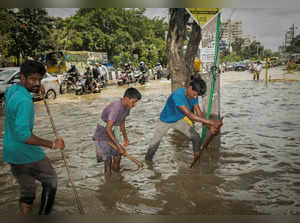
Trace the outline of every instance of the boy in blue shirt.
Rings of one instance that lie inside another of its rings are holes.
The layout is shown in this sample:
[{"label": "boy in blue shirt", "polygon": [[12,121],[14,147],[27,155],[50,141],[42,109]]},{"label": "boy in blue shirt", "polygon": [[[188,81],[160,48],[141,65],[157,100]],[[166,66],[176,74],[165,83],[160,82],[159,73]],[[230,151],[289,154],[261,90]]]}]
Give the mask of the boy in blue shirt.
[{"label": "boy in blue shirt", "polygon": [[11,171],[16,178],[20,186],[20,195],[19,206],[21,213],[26,214],[30,212],[35,196],[36,185],[34,180],[39,180],[42,184],[43,189],[39,214],[44,215],[50,214],[55,199],[57,183],[57,176],[50,162],[42,148],[40,146],[56,149],[64,149],[64,143],[63,139],[59,138],[54,141],[43,139],[37,136],[32,133],[34,125],[34,110],[33,97],[30,93],[40,93],[44,91],[41,81],[46,71],[43,64],[32,60],[28,60],[23,63],[20,69],[20,82],[11,86],[5,93],[5,129],[3,143],[3,160],[11,165]]},{"label": "boy in blue shirt", "polygon": [[209,128],[212,134],[216,134],[219,130],[222,125],[222,121],[218,120],[219,121],[208,120],[203,116],[198,103],[198,96],[204,95],[206,91],[206,84],[203,79],[199,77],[192,80],[187,88],[181,88],[174,91],[168,98],[165,106],[163,110],[160,115],[160,120],[154,131],[154,135],[145,157],[146,161],[151,162],[163,136],[167,133],[170,128],[173,128],[181,132],[191,139],[193,147],[194,154],[194,158],[199,160],[200,154],[200,147],[201,145],[200,136],[192,126],[185,120],[185,115],[191,120],[196,122],[200,122],[206,124]]}]

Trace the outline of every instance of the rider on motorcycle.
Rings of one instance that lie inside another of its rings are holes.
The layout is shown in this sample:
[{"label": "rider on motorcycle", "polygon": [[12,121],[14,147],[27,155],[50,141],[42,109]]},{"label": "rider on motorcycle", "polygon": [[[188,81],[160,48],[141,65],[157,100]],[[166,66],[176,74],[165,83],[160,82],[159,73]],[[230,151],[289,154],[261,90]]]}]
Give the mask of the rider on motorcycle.
[{"label": "rider on motorcycle", "polygon": [[126,76],[126,78],[127,78],[129,82],[132,82],[133,81],[133,77],[131,73],[133,72],[133,68],[132,68],[130,63],[125,63],[124,68],[124,72]]},{"label": "rider on motorcycle", "polygon": [[148,70],[148,69],[144,62],[142,60],[139,64],[138,71],[141,73],[139,74],[136,76],[135,75],[136,81],[137,81],[142,84],[144,84],[146,81],[147,76],[146,74]]},{"label": "rider on motorcycle", "polygon": [[157,79],[161,79],[162,73],[162,65],[159,63],[157,63],[155,69],[155,73],[154,78],[155,80],[155,75]]},{"label": "rider on motorcycle", "polygon": [[84,75],[86,79],[85,87],[87,87],[92,91],[90,92],[94,93],[93,85],[93,81],[94,83],[95,81],[93,77],[93,75],[91,71],[90,67],[86,67],[86,73],[85,71]]},{"label": "rider on motorcycle", "polygon": [[148,69],[144,62],[142,60],[139,64],[138,70],[140,70],[143,74],[147,72],[148,70]]},{"label": "rider on motorcycle", "polygon": [[73,64],[72,63],[71,68],[67,71],[68,75],[69,73],[70,75],[73,79],[73,83],[75,84],[78,79],[79,75],[80,75],[75,65]]}]

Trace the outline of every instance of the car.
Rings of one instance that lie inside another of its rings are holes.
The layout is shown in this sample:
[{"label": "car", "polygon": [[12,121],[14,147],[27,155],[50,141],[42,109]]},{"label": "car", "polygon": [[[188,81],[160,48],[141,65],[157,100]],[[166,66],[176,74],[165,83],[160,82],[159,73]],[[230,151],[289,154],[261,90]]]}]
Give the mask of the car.
[{"label": "car", "polygon": [[[4,97],[4,94],[7,88],[8,88],[13,84],[20,82],[20,67],[9,67],[5,68],[0,68],[0,79],[0,100],[2,101]],[[59,91],[60,87],[57,78],[52,76],[48,73],[46,73],[43,78],[41,82],[43,85],[45,89],[45,97],[48,98],[54,99],[59,95]],[[34,100],[35,99],[40,99],[39,95],[33,93]]]},{"label": "car", "polygon": [[248,70],[248,66],[244,63],[239,63],[235,65],[234,70],[237,71],[244,71]]},{"label": "car", "polygon": [[234,69],[234,63],[228,62],[227,62],[225,66],[225,71],[233,71]]}]

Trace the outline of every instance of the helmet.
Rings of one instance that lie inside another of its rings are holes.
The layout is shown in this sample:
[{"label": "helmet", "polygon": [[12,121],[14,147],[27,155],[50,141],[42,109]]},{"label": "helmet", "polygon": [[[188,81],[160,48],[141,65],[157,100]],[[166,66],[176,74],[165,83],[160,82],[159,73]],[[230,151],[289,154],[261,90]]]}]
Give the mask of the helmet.
[{"label": "helmet", "polygon": [[140,65],[144,65],[144,62],[142,61],[140,61]]}]

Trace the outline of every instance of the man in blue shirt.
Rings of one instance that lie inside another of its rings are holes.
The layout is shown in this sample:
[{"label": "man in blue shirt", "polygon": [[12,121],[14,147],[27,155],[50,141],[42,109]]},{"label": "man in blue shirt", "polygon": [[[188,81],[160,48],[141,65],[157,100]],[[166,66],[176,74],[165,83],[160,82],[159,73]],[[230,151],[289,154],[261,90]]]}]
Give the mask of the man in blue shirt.
[{"label": "man in blue shirt", "polygon": [[208,120],[203,116],[198,103],[198,96],[204,95],[206,91],[206,84],[203,79],[199,77],[192,80],[187,88],[181,88],[174,91],[168,98],[165,106],[163,110],[160,115],[160,120],[154,131],[154,135],[149,146],[145,157],[146,161],[151,162],[163,136],[167,133],[170,128],[173,128],[181,132],[191,139],[192,141],[194,156],[195,159],[199,160],[200,154],[200,147],[201,145],[200,136],[192,126],[188,122],[194,121],[204,123],[209,127],[212,134],[216,134],[219,130],[222,125],[222,121],[218,120],[219,121]]},{"label": "man in blue shirt", "polygon": [[3,160],[11,165],[11,170],[20,185],[20,196],[19,205],[21,213],[27,214],[31,209],[35,196],[35,179],[39,180],[42,184],[43,189],[41,201],[41,205],[39,214],[42,215],[50,214],[55,198],[57,183],[57,179],[56,174],[50,162],[42,148],[40,146],[56,149],[64,149],[64,143],[63,139],[59,138],[54,141],[43,139],[37,136],[32,133],[34,126],[34,109],[33,98],[30,92],[35,93],[40,93],[45,90],[40,83],[46,71],[42,63],[29,60],[23,63],[20,69],[20,82],[11,86],[5,93],[5,130],[3,144]]}]

